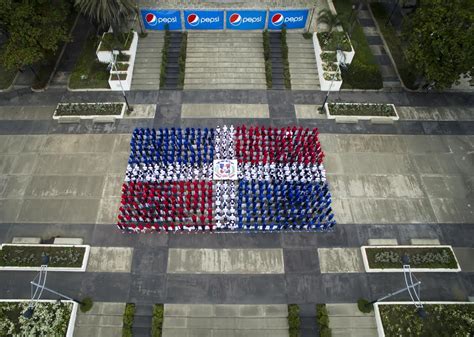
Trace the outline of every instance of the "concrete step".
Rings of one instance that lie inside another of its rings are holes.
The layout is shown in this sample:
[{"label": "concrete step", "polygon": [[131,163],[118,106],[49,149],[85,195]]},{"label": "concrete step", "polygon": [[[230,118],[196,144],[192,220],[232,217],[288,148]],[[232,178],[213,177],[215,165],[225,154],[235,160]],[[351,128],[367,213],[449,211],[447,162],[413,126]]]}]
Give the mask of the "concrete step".
[{"label": "concrete step", "polygon": [[243,68],[248,67],[249,69],[254,68],[259,68],[266,67],[263,60],[258,61],[254,61],[250,63],[234,62],[225,61],[216,63],[217,62],[207,62],[203,60],[195,61],[190,61],[189,63],[187,59],[186,66],[186,71],[188,71],[188,68],[194,67],[201,68],[215,68],[213,69],[222,68]]},{"label": "concrete step", "polygon": [[122,334],[122,327],[91,327],[86,326],[82,327],[76,327],[74,330],[74,337],[90,337],[94,336],[107,337],[114,337],[121,336]]},{"label": "concrete step", "polygon": [[76,326],[91,326],[112,327],[122,327],[123,323],[123,315],[78,315],[76,321]]},{"label": "concrete step", "polygon": [[142,74],[149,74],[151,73],[156,75],[157,73],[159,76],[160,72],[160,67],[152,67],[148,69],[134,69],[134,73],[133,71],[134,76]]},{"label": "concrete step", "polygon": [[338,329],[333,328],[332,330],[331,328],[332,336],[335,337],[378,337],[378,334],[377,329],[357,329],[337,328]]},{"label": "concrete step", "polygon": [[271,328],[277,330],[284,329],[288,329],[288,323],[287,318],[264,318],[260,317],[254,318],[218,317],[165,317],[163,327],[166,328],[182,328],[184,327],[188,329],[233,329],[246,330],[250,329],[254,330],[267,329]]},{"label": "concrete step", "polygon": [[234,330],[220,329],[216,330],[202,329],[195,329],[191,330],[185,329],[163,329],[162,333],[162,337],[210,337],[208,336],[217,337],[257,337],[288,337],[288,331],[282,330]]},{"label": "concrete step", "polygon": [[351,316],[333,316],[329,315],[329,322],[330,328],[351,328],[357,329],[362,328],[366,329],[371,328],[376,328],[376,322],[374,317],[360,316],[353,317]]},{"label": "concrete step", "polygon": [[316,75],[313,73],[305,73],[307,74],[301,73],[293,73],[290,67],[290,74],[292,81],[293,79],[304,80],[319,80],[317,75]]},{"label": "concrete step", "polygon": [[220,78],[223,79],[240,79],[247,80],[256,79],[265,80],[265,72],[253,73],[236,73],[220,72],[222,73],[216,72],[209,72],[207,73],[185,73],[185,81],[192,79],[201,79],[204,81],[208,79]]},{"label": "concrete step", "polygon": [[206,61],[213,62],[221,62],[246,61],[250,63],[257,61],[261,61],[264,62],[264,58],[263,53],[261,54],[258,53],[249,55],[238,55],[232,56],[234,55],[214,54],[206,54],[202,53],[200,54],[188,54],[186,58],[187,62],[193,61],[198,62],[202,62]]},{"label": "concrete step", "polygon": [[[319,81],[316,79],[298,79],[295,82],[296,83],[300,85],[312,85],[319,84]],[[294,83],[293,79],[291,79],[291,83]]]},{"label": "concrete step", "polygon": [[260,66],[256,67],[250,67],[246,68],[240,67],[220,67],[216,66],[216,67],[209,69],[210,68],[198,67],[186,67],[186,74],[197,73],[210,73],[208,72],[217,73],[258,73],[265,72],[264,67]]},{"label": "concrete step", "polygon": [[234,53],[241,54],[246,54],[251,55],[256,54],[263,55],[264,50],[262,46],[253,48],[245,47],[229,47],[229,48],[223,47],[219,47],[207,48],[199,47],[187,48],[187,55],[198,54],[205,54],[220,53],[224,54],[228,53],[230,48],[233,54]]},{"label": "concrete step", "polygon": [[135,59],[135,65],[138,63],[152,63],[157,64],[157,63],[161,64],[161,60],[162,60],[161,56],[159,57],[148,57],[144,56],[146,57],[139,57]]},{"label": "concrete step", "polygon": [[357,316],[364,317],[374,317],[374,313],[373,312],[369,313],[362,313],[358,308],[357,304],[351,303],[336,303],[332,304],[326,304],[327,311],[329,316],[342,316],[344,317],[349,316],[353,317]]},{"label": "concrete step", "polygon": [[205,48],[210,48],[217,47],[224,48],[243,47],[254,48],[263,47],[263,41],[255,40],[250,40],[241,42],[232,40],[227,41],[221,40],[201,40],[200,41],[194,40],[188,40],[187,45],[188,48],[200,47]]},{"label": "concrete step", "polygon": [[139,46],[139,50],[137,51],[137,55],[141,55],[149,53],[154,54],[160,54],[161,56],[162,51],[162,47],[161,45],[159,46],[155,46],[149,47],[143,46]]},{"label": "concrete step", "polygon": [[187,84],[185,85],[185,89],[196,90],[217,89],[226,89],[241,90],[245,89],[252,90],[263,90],[267,89],[266,83],[265,85],[259,84],[208,84],[204,84],[200,83],[202,84]]},{"label": "concrete step", "polygon": [[308,84],[300,85],[292,83],[292,90],[320,90],[320,86],[319,81],[317,85],[310,85]]},{"label": "concrete step", "polygon": [[159,79],[159,72],[158,75],[155,73],[141,73],[135,76],[135,74],[133,78],[134,80],[141,79]]},{"label": "concrete step", "polygon": [[134,90],[155,90],[159,89],[159,83],[157,84],[140,84],[132,83],[131,89]]},{"label": "concrete step", "polygon": [[310,75],[318,77],[318,73],[316,67],[312,68],[313,67],[295,67],[294,65],[290,64],[290,74],[296,74],[294,75],[303,74],[310,74]]},{"label": "concrete step", "polygon": [[214,84],[264,84],[266,85],[266,81],[265,78],[246,79],[234,78],[226,78],[220,77],[222,78],[218,78],[200,79],[186,78],[185,80],[185,84],[197,84],[201,83]]},{"label": "concrete step", "polygon": [[109,302],[95,302],[91,309],[86,313],[80,313],[77,315],[85,315],[83,316],[92,315],[102,314],[107,315],[117,315],[122,316],[124,312],[125,308],[125,303]]}]

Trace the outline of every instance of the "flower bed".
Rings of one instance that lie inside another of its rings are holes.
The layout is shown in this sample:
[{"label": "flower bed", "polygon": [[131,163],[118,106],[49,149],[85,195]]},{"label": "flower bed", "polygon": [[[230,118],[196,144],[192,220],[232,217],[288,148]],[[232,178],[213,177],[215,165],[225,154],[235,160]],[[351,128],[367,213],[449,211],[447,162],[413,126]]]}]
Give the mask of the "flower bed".
[{"label": "flower bed", "polygon": [[396,303],[379,303],[375,304],[375,310],[377,325],[379,336],[411,336],[415,337],[420,336],[472,336],[474,329],[474,303],[459,303],[453,302],[445,303],[441,302],[437,303],[424,303],[424,309],[427,314],[423,320],[415,314],[415,309],[412,303],[394,302]]},{"label": "flower bed", "polygon": [[333,119],[337,116],[355,116],[361,119],[370,119],[376,117],[386,117],[395,120],[399,119],[397,112],[393,104],[384,104],[362,103],[331,103],[325,106],[328,117]]},{"label": "flower bed", "polygon": [[41,260],[43,255],[48,255],[50,259],[48,265],[48,269],[55,269],[67,271],[85,271],[87,263],[90,247],[86,245],[71,246],[63,245],[29,244],[2,244],[0,251],[0,270],[38,270],[41,265]]},{"label": "flower bed", "polygon": [[403,261],[402,263],[402,255],[408,255],[410,267],[412,271],[449,271],[453,272],[460,271],[459,265],[453,251],[451,246],[363,246],[362,250],[364,262],[367,271],[402,271]]},{"label": "flower bed", "polygon": [[100,116],[112,116],[118,118],[122,118],[125,108],[125,103],[59,103],[53,115],[53,119],[58,119],[61,117],[71,117],[92,118]]},{"label": "flower bed", "polygon": [[59,303],[55,301],[41,301],[37,303],[32,317],[28,319],[24,318],[22,314],[28,307],[29,301],[3,300],[0,303],[0,336],[49,336],[60,337],[62,336],[73,337],[74,323],[76,316],[77,308],[77,304],[69,301],[63,301]]}]

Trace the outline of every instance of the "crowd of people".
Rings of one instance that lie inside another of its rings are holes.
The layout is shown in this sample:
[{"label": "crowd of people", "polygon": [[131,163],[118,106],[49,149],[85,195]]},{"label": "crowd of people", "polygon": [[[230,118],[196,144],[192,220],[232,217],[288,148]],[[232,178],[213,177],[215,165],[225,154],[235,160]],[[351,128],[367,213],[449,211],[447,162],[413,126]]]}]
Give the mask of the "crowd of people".
[{"label": "crowd of people", "polygon": [[[174,231],[253,230],[260,231],[287,230],[328,230],[336,224],[331,206],[331,196],[326,180],[326,174],[323,164],[324,155],[319,142],[317,129],[304,129],[300,127],[273,128],[237,126],[224,126],[214,129],[187,128],[135,129],[130,143],[131,151],[122,192],[121,204],[118,217],[118,227],[124,231],[133,232],[162,231],[167,232]],[[237,159],[237,181],[223,180],[213,180],[213,161],[220,159]]]}]

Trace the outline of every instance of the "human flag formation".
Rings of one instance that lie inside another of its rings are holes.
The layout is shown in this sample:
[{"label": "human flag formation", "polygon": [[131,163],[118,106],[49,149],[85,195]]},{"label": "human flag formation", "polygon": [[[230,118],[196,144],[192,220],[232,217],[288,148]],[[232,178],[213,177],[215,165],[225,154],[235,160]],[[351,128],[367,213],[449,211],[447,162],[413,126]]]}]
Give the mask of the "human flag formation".
[{"label": "human flag formation", "polygon": [[273,128],[243,126],[218,127],[214,129],[189,128],[135,129],[130,142],[131,151],[122,190],[121,204],[118,217],[118,227],[125,232],[144,232],[241,231],[278,231],[283,230],[326,231],[332,229],[336,223],[331,206],[331,197],[323,164],[324,155],[318,137],[318,130],[299,127]]}]

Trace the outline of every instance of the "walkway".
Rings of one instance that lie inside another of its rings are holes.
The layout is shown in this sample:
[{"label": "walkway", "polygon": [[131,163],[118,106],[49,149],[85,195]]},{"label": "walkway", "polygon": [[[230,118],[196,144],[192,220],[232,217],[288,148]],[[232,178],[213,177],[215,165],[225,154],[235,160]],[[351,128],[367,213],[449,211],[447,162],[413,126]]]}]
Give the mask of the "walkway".
[{"label": "walkway", "polygon": [[369,46],[379,66],[382,76],[384,89],[401,89],[401,84],[393,64],[385,49],[383,41],[379,33],[376,28],[374,21],[366,4],[362,4],[357,16],[359,22],[366,36]]},{"label": "walkway", "polygon": [[160,86],[160,73],[162,58],[162,48],[164,41],[164,32],[150,31],[147,37],[143,38],[139,38],[133,73],[132,84],[132,90],[158,90]]},{"label": "walkway", "polygon": [[83,313],[78,309],[74,332],[74,337],[89,337],[93,336],[108,337],[113,337],[122,336],[123,316],[125,308],[125,303],[94,302],[92,309],[88,313]]}]

